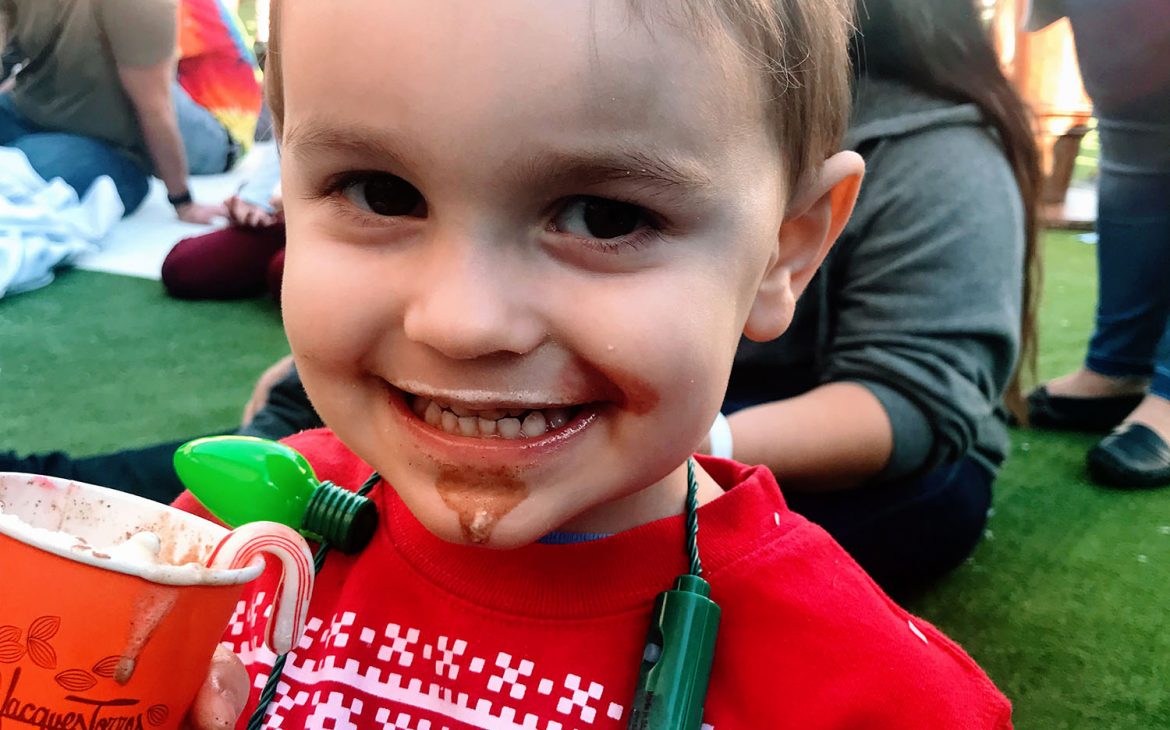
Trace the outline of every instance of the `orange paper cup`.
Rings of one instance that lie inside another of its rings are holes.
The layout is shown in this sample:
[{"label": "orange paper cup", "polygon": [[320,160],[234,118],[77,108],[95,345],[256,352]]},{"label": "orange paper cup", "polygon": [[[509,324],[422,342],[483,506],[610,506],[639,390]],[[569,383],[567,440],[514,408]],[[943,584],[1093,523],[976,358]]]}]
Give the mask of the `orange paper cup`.
[{"label": "orange paper cup", "polygon": [[[0,727],[67,728],[177,728],[206,676],[210,659],[246,584],[262,573],[265,564],[245,534],[266,533],[258,523],[236,533],[193,515],[128,494],[68,480],[0,472]],[[278,534],[281,545],[273,551],[284,561],[284,579],[301,601],[297,606],[274,607],[273,625],[281,621],[282,645],[298,641],[312,580],[309,550],[297,533],[277,525],[267,535]],[[159,536],[158,564],[131,560],[120,549],[106,553],[140,531]],[[287,542],[295,556],[281,554]]]}]

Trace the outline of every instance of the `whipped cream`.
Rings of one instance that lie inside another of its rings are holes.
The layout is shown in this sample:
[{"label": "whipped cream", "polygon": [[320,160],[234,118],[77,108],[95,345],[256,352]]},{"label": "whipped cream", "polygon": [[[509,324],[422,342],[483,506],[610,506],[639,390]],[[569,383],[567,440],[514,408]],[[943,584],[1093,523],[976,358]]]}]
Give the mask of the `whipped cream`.
[{"label": "whipped cream", "polygon": [[[254,579],[264,568],[259,564],[237,569],[209,568],[202,561],[215,544],[228,534],[227,530],[192,516],[184,515],[164,506],[152,507],[154,512],[144,516],[135,512],[134,498],[113,494],[113,499],[125,501],[130,506],[128,519],[143,528],[135,531],[109,530],[109,520],[117,519],[108,515],[87,534],[104,536],[93,540],[66,530],[41,527],[26,521],[16,508],[7,513],[4,501],[0,500],[0,533],[36,548],[103,569],[140,577],[157,584],[178,586],[197,585],[238,585]],[[51,505],[47,509],[62,509]],[[4,545],[0,541],[0,554]]]},{"label": "whipped cream", "polygon": [[161,538],[153,532],[145,531],[130,534],[125,540],[108,546],[91,546],[86,539],[66,532],[37,527],[26,522],[16,515],[3,512],[4,505],[0,502],[0,530],[26,535],[40,544],[57,549],[87,554],[95,558],[113,560],[138,565],[158,565],[164,562],[160,560],[161,546]]},{"label": "whipped cream", "polygon": [[13,514],[4,513],[4,504],[0,502],[0,531],[23,534],[36,541],[51,547],[63,550],[71,550],[78,542],[78,537],[66,533],[33,526]]},{"label": "whipped cream", "polygon": [[133,534],[124,541],[102,552],[108,553],[110,559],[137,564],[155,565],[160,564],[161,540],[157,534],[147,531],[143,531]]}]

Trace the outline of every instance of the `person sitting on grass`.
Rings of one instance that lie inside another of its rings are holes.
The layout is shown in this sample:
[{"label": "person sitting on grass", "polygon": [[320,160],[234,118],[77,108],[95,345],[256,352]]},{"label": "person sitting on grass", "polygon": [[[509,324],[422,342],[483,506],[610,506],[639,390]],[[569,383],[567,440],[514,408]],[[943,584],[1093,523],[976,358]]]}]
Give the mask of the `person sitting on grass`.
[{"label": "person sitting on grass", "polygon": [[189,168],[174,99],[174,81],[178,26],[178,0],[0,0],[0,38],[10,41],[22,64],[10,91],[0,94],[0,144],[24,152],[34,170],[46,180],[60,177],[82,197],[98,177],[108,174],[115,184],[127,215],[136,210],[147,196],[151,172],[162,178],[179,220],[207,225],[223,214],[222,206],[206,205],[193,201],[188,183]]},{"label": "person sitting on grass", "polygon": [[962,564],[984,536],[996,476],[1010,449],[1004,400],[1022,412],[1021,384],[1033,357],[1038,264],[1036,207],[1040,172],[1028,111],[1004,74],[973,0],[858,0],[853,111],[844,143],[866,160],[867,176],[853,216],[796,308],[793,324],[783,338],[766,343],[740,342],[725,404],[728,427],[722,453],[748,463],[762,463],[774,470],[790,508],[827,529],[886,590],[901,596],[920,589]]},{"label": "person sitting on grass", "polygon": [[[1009,728],[1010,704],[957,645],[892,602],[824,531],[788,510],[770,470],[694,454],[719,410],[741,333],[760,342],[778,337],[852,208],[864,166],[858,154],[839,151],[848,105],[848,3],[823,0],[638,3],[622,0],[275,2],[267,84],[282,143],[288,244],[283,295],[284,321],[299,375],[327,427],[290,438],[323,478],[352,489],[368,481],[381,514],[379,532],[363,553],[325,560],[308,613],[310,630],[285,664],[266,717],[280,727],[414,725],[620,728],[629,721],[656,595],[688,569],[686,504],[697,502],[697,552],[723,616],[702,721],[718,730],[774,728]],[[276,658],[261,648],[264,618],[251,608],[276,585],[262,580],[247,588],[226,640],[239,659],[221,653],[189,719],[197,727],[224,727],[240,709],[253,711]],[[186,494],[176,504],[200,511]]]},{"label": "person sitting on grass", "polygon": [[258,64],[233,4],[222,0],[179,0],[179,56],[173,89],[180,130],[192,174],[217,174],[230,171],[250,148],[256,131],[262,104],[262,88],[258,78]]}]

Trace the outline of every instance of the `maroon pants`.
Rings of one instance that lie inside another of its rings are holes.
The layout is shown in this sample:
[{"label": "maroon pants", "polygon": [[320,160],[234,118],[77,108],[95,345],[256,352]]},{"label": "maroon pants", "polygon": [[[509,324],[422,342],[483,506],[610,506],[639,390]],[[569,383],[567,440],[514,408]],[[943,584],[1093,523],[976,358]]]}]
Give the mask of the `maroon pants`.
[{"label": "maroon pants", "polygon": [[175,245],[162,264],[161,276],[164,285],[171,296],[183,299],[212,299],[227,300],[257,297],[267,292],[279,302],[284,257],[285,227],[283,223],[269,227],[261,228],[228,227],[211,233],[182,240]]}]

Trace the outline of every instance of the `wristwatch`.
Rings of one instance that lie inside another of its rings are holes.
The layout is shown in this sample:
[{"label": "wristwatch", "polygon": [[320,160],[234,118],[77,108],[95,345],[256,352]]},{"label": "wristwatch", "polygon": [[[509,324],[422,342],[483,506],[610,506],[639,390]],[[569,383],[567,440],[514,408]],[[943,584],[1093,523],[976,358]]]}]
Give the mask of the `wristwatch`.
[{"label": "wristwatch", "polygon": [[189,190],[187,190],[177,195],[168,195],[167,200],[176,210],[181,207],[192,203],[193,199]]}]

